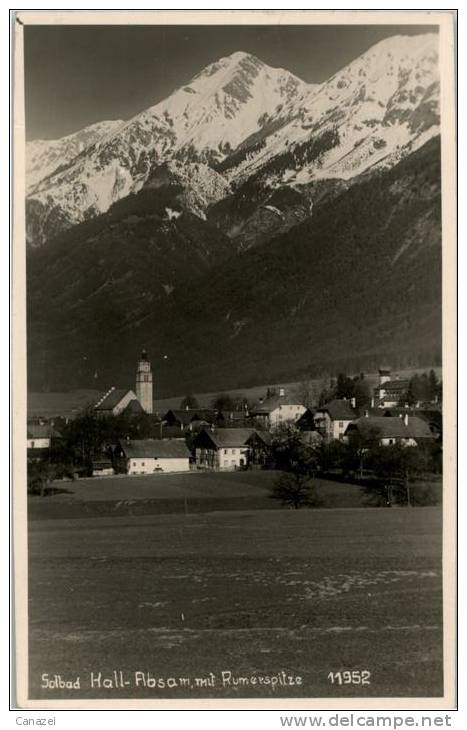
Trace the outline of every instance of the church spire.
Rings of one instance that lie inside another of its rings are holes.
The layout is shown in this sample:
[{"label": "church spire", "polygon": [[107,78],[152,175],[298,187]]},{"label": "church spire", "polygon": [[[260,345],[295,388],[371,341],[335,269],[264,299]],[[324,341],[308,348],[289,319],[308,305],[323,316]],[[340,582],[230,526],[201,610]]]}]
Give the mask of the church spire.
[{"label": "church spire", "polygon": [[148,357],[147,351],[143,348],[140,358],[137,364],[136,373],[136,395],[142,407],[146,413],[151,414],[153,413],[153,377],[151,369],[151,364]]}]

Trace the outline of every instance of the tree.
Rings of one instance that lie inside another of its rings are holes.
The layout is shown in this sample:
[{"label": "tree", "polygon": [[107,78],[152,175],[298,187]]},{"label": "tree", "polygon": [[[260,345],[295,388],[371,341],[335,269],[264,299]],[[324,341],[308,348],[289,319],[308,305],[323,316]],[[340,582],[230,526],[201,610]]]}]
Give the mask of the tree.
[{"label": "tree", "polygon": [[310,475],[315,473],[318,465],[318,460],[316,450],[303,441],[301,433],[294,425],[288,424],[282,424],[274,430],[271,446],[276,468],[282,471],[291,472],[304,475]]},{"label": "tree", "polygon": [[354,386],[353,397],[355,397],[356,407],[357,409],[361,409],[369,406],[371,401],[371,396],[370,385],[365,378],[363,373],[361,373],[360,376],[354,379]]},{"label": "tree", "polygon": [[66,478],[74,479],[72,467],[67,463],[56,463],[46,460],[46,461],[29,462],[27,471],[28,489],[28,493],[38,494],[42,497],[50,490],[52,482],[57,479]]},{"label": "tree", "polygon": [[375,449],[378,445],[381,433],[379,428],[373,425],[365,423],[361,423],[358,429],[351,429],[348,434],[348,448],[351,458],[355,464],[355,472],[358,468],[360,479],[364,478],[363,477],[364,460],[370,449]]},{"label": "tree", "polygon": [[349,399],[353,397],[355,385],[354,381],[343,373],[339,373],[337,377],[337,381],[336,386],[334,393],[334,398],[339,399]]},{"label": "tree", "polygon": [[229,394],[225,393],[221,393],[214,397],[211,405],[213,409],[218,410],[232,411],[235,410],[235,402],[233,398]]},{"label": "tree", "polygon": [[197,409],[200,407],[198,401],[194,395],[190,394],[188,394],[181,400],[179,408],[184,410],[187,409]]},{"label": "tree", "polygon": [[286,472],[279,477],[272,486],[271,497],[275,499],[280,500],[283,504],[295,509],[306,507],[315,506],[318,502],[315,495],[312,481],[310,477],[305,474],[299,473]]},{"label": "tree", "polygon": [[408,506],[412,505],[411,485],[416,477],[428,468],[429,454],[423,449],[417,446],[390,445],[392,446],[380,446],[371,450],[368,456],[369,465],[373,470],[378,479],[386,484],[387,492],[395,497],[399,502],[406,502]]}]

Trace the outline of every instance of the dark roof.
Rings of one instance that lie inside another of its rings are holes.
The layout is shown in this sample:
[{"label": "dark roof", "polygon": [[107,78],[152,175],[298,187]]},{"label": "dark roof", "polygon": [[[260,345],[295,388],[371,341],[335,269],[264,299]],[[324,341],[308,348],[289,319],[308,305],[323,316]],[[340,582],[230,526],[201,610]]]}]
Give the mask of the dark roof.
[{"label": "dark roof", "polygon": [[239,411],[233,411],[223,410],[218,412],[218,417],[222,418],[227,421],[237,421],[244,420],[246,416],[245,410]]},{"label": "dark roof", "polygon": [[61,434],[50,424],[27,424],[27,439],[56,438],[61,438]]},{"label": "dark roof", "polygon": [[188,458],[190,454],[188,448],[183,440],[169,440],[145,439],[143,440],[132,440],[121,442],[121,446],[124,453],[127,458]]},{"label": "dark roof", "polygon": [[307,430],[306,426],[312,426],[313,424],[314,413],[311,409],[307,408],[301,416],[296,420],[296,426],[301,430]]},{"label": "dark roof", "polygon": [[251,415],[265,415],[270,413],[281,406],[288,405],[292,405],[297,406],[301,405],[298,399],[287,395],[279,396],[281,395],[274,395],[261,402],[256,403],[251,410]]},{"label": "dark roof", "polygon": [[255,430],[248,438],[246,442],[248,444],[253,443],[258,440],[262,442],[266,446],[270,446],[272,442],[272,434],[267,431]]},{"label": "dark roof", "polygon": [[112,468],[112,462],[109,460],[96,459],[92,461],[92,468],[94,469],[101,468]]},{"label": "dark roof", "polygon": [[137,398],[131,400],[125,408],[124,411],[125,414],[140,414],[145,412],[140,402]]},{"label": "dark roof", "polygon": [[332,421],[341,420],[343,421],[355,419],[357,413],[352,407],[349,401],[341,399],[336,399],[327,403],[316,411],[318,412],[323,411],[328,412]]},{"label": "dark roof", "polygon": [[107,393],[102,396],[95,406],[95,410],[101,411],[102,410],[113,410],[128,393],[131,392],[130,389],[124,389],[112,387]]},{"label": "dark roof", "polygon": [[196,439],[205,439],[206,437],[218,448],[233,448],[245,446],[249,438],[255,433],[255,429],[247,428],[218,428],[213,431],[209,429],[204,429]]},{"label": "dark roof", "polygon": [[48,424],[27,424],[27,438],[31,439],[36,438],[36,439],[45,438],[51,438],[52,427]]},{"label": "dark roof", "polygon": [[197,409],[169,409],[163,417],[163,421],[177,420],[184,426],[188,426],[193,421],[199,421],[203,420],[210,422],[216,419],[217,411],[214,409],[209,409],[199,408]]},{"label": "dark roof", "polygon": [[423,419],[413,416],[408,416],[408,424],[406,425],[403,417],[393,416],[371,416],[367,417],[361,417],[350,424],[347,430],[365,428],[374,428],[378,430],[380,438],[403,438],[426,439],[432,439],[433,437],[428,425]]},{"label": "dark roof", "polygon": [[375,391],[379,392],[380,390],[384,390],[391,393],[401,393],[406,391],[409,387],[410,381],[407,379],[393,379],[395,380],[390,380],[376,386]]}]

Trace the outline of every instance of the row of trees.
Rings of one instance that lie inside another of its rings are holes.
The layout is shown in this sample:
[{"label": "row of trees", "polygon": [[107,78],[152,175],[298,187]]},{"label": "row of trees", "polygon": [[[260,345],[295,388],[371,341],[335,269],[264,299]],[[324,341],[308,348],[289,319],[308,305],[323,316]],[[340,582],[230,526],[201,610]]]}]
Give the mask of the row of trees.
[{"label": "row of trees", "polygon": [[[357,409],[363,409],[370,406],[372,397],[372,386],[363,372],[358,375],[350,376],[344,373],[339,373],[336,378],[332,378],[328,383],[322,379],[305,379],[294,387],[293,394],[300,403],[309,408],[321,406],[334,399],[354,399]],[[413,405],[419,402],[427,402],[442,401],[442,383],[438,378],[435,372],[432,368],[430,371],[414,375],[410,378],[408,388],[401,398],[400,405]],[[227,393],[220,393],[214,397],[211,403],[211,408],[219,410],[242,410],[247,406],[251,409],[252,403],[244,396],[233,397]],[[194,395],[187,395],[181,401],[180,408],[199,408],[200,404]],[[276,388],[267,387],[266,398],[276,394]]]},{"label": "row of trees", "polygon": [[360,483],[368,493],[389,506],[393,503],[407,504],[428,503],[436,497],[425,492],[415,498],[412,485],[423,475],[432,474],[438,471],[438,447],[405,447],[400,445],[380,446],[379,435],[374,428],[366,434],[353,434],[347,442],[333,441],[312,447],[304,443],[299,432],[292,427],[286,427],[276,434],[272,443],[275,465],[282,473],[274,485],[271,496],[292,507],[315,506],[319,504],[314,481],[317,475],[336,477],[343,480]]}]

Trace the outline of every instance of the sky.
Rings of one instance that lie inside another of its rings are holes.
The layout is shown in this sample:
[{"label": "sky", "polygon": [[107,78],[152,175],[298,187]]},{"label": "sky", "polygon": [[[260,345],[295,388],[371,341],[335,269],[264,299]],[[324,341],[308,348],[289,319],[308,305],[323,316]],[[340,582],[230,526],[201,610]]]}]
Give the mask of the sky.
[{"label": "sky", "polygon": [[129,118],[160,101],[189,80],[208,64],[239,50],[253,54],[271,66],[285,68],[308,82],[320,83],[382,39],[393,35],[432,32],[437,28],[432,26],[225,26],[25,26],[25,94],[27,139],[56,139],[98,121]]}]

